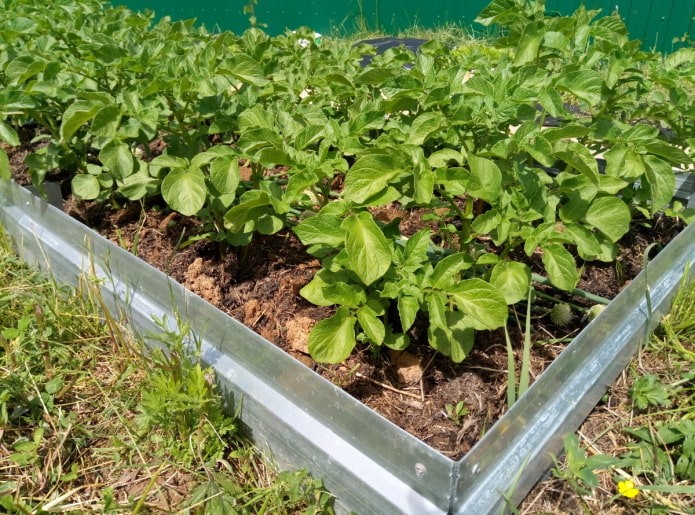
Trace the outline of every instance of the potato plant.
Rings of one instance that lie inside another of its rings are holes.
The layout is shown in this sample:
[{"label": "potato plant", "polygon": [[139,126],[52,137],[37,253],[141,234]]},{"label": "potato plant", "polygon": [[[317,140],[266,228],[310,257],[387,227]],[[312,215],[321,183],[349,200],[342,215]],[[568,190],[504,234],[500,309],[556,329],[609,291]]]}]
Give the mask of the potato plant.
[{"label": "potato plant", "polygon": [[[218,241],[223,248],[247,246],[255,234],[272,234],[291,228],[324,267],[300,293],[314,304],[336,307],[334,316],[318,323],[310,335],[309,350],[318,361],[343,361],[358,343],[402,349],[409,345],[409,331],[419,318],[427,325],[430,345],[459,362],[473,347],[476,331],[499,328],[506,323],[508,306],[526,298],[532,281],[529,267],[510,256],[540,253],[547,278],[559,289],[571,291],[577,285],[581,261],[612,261],[636,211],[651,216],[660,211],[690,219],[693,213],[671,203],[675,187],[674,167],[686,170],[692,163],[689,149],[693,141],[693,50],[688,48],[667,56],[642,51],[619,18],[580,8],[572,16],[546,17],[544,1],[494,0],[479,14],[478,23],[498,26],[502,34],[488,51],[455,49],[431,40],[415,54],[403,48],[390,49],[362,69],[360,59],[370,48],[327,39],[317,46],[309,28],[271,38],[256,26],[241,34],[210,34],[189,22],[153,21],[153,13],[140,14],[88,0],[66,0],[43,7],[27,0],[0,0],[5,17],[0,26],[0,138],[8,145],[20,145],[19,129],[35,128],[35,140],[48,142],[25,159],[36,187],[57,170],[70,171],[72,191],[77,198],[122,204],[160,196],[170,209],[203,220],[203,232],[193,237]],[[404,238],[397,225],[375,221],[373,210],[391,205],[420,211],[439,228]],[[0,155],[0,177],[11,176],[4,150]],[[164,142],[162,154],[150,151],[154,142]]]}]

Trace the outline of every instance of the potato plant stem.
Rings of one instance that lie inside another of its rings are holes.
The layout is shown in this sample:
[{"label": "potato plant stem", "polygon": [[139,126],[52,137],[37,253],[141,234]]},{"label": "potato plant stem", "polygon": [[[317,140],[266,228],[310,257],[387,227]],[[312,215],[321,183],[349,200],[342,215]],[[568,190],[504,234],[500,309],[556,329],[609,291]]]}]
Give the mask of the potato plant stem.
[{"label": "potato plant stem", "polygon": [[[575,288],[570,292],[575,296],[583,298],[601,304],[610,304],[611,300],[590,293],[580,289]],[[542,276],[534,273],[532,276],[532,280],[537,283],[549,286],[553,286],[551,282],[548,278]]]}]

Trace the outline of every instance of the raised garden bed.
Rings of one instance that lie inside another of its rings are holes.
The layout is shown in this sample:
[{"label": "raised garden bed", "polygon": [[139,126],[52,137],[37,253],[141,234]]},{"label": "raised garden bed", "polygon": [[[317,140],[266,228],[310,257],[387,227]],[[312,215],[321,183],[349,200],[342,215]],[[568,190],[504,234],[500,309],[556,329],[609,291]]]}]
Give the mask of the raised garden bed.
[{"label": "raised garden bed", "polygon": [[549,453],[560,453],[563,434],[579,425],[666,310],[695,249],[692,226],[684,231],[577,337],[510,410],[486,434],[462,460],[453,461],[381,417],[256,334],[129,253],[106,240],[14,183],[0,183],[0,219],[23,257],[44,267],[60,281],[75,283],[85,274],[98,277],[115,313],[123,313],[138,331],[158,330],[152,319],[167,317],[174,330],[177,315],[188,320],[202,339],[204,361],[213,366],[231,404],[242,402],[241,417],[256,442],[270,450],[279,465],[305,467],[324,479],[342,506],[361,513],[377,512],[446,513],[491,513],[503,506],[505,492],[513,503],[519,501],[550,465]]},{"label": "raised garden bed", "polygon": [[[665,58],[641,52],[618,19],[605,18],[591,25],[591,15],[581,8],[572,18],[542,18],[542,4],[530,3],[520,12],[496,0],[481,15],[481,22],[505,25],[509,33],[496,49],[480,45],[452,49],[434,41],[420,45],[418,53],[390,48],[361,69],[363,46],[317,46],[306,31],[271,39],[254,29],[241,36],[195,33],[185,24],[161,24],[149,31],[147,18],[119,10],[106,11],[102,29],[88,16],[68,16],[66,36],[40,37],[41,23],[54,24],[43,12],[9,20],[6,33],[38,34],[22,48],[5,39],[3,113],[14,125],[2,121],[0,175],[41,188],[60,180],[69,213],[132,252],[119,249],[9,183],[3,183],[3,219],[28,260],[46,259],[58,279],[72,280],[91,266],[113,296],[113,310],[123,311],[139,330],[153,328],[152,317],[187,318],[203,341],[206,361],[214,366],[233,403],[243,400],[242,418],[258,443],[265,441],[280,462],[308,468],[325,479],[343,506],[361,512],[482,512],[499,509],[506,491],[513,502],[521,498],[559,448],[561,432],[575,428],[665,309],[690,252],[688,229],[662,251],[645,274],[635,277],[655,243],[666,244],[692,214],[689,97],[690,51]],[[548,337],[523,364],[518,386],[507,356],[527,356],[515,315],[541,322],[533,331]],[[583,327],[579,313],[611,298],[629,282],[617,299],[561,353],[565,342]],[[41,56],[47,46],[65,58],[65,70],[48,65]],[[554,360],[526,394],[513,404],[529,374],[536,376]],[[108,29],[111,38],[128,38],[127,53],[102,35]],[[149,268],[132,253],[149,260],[180,283]],[[590,302],[574,296],[576,286],[589,291]],[[184,57],[179,78],[169,64]],[[282,345],[299,363],[266,340]],[[73,47],[73,29],[84,43]]]}]

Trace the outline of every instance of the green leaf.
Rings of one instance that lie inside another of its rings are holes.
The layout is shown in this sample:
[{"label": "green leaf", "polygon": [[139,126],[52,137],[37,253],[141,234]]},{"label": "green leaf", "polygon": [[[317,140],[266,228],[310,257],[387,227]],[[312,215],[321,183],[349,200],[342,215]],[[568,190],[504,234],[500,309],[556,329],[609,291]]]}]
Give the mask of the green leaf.
[{"label": "green leaf", "polygon": [[92,200],[97,198],[101,191],[100,184],[96,176],[89,174],[78,174],[73,177],[71,181],[71,186],[73,194],[77,197],[84,200]]},{"label": "green leaf", "polygon": [[362,286],[354,283],[350,278],[350,273],[346,271],[333,272],[326,269],[322,269],[313,277],[311,281],[300,290],[300,295],[313,304],[320,306],[342,305],[349,307],[358,307],[364,305],[367,301],[366,292]]},{"label": "green leaf", "polygon": [[549,141],[545,139],[542,135],[536,134],[531,141],[524,141],[522,145],[522,149],[530,154],[532,158],[542,165],[548,167],[550,167],[556,162],[552,155],[552,146]]},{"label": "green leaf", "polygon": [[599,73],[592,70],[580,70],[582,71],[570,72],[558,84],[559,88],[569,92],[588,103],[592,107],[600,103],[605,86],[605,82]]},{"label": "green leaf", "polygon": [[40,73],[48,66],[46,61],[40,60],[31,55],[22,55],[12,60],[5,69],[5,74],[7,82],[10,84],[18,85],[23,83],[30,78]]},{"label": "green leaf", "polygon": [[[159,192],[160,181],[150,176],[146,167],[142,167],[139,171],[129,176],[122,181],[121,180],[117,192],[130,200],[138,200],[148,195],[153,195]],[[103,183],[101,188],[104,188]]]},{"label": "green leaf", "polygon": [[264,86],[268,83],[262,65],[250,57],[239,53],[233,60],[230,72],[232,76],[244,82],[252,84],[260,87]]},{"label": "green leaf", "polygon": [[629,207],[620,198],[613,196],[595,198],[589,207],[586,213],[585,218],[588,223],[599,230],[613,241],[616,242],[625,234],[629,231],[631,219],[631,215]]},{"label": "green leaf", "polygon": [[439,261],[435,267],[430,280],[432,287],[442,289],[448,288],[452,284],[457,284],[460,272],[473,266],[473,259],[468,253],[460,252],[445,257]]},{"label": "green leaf", "polygon": [[60,391],[63,386],[63,381],[61,377],[55,377],[47,382],[44,387],[46,392],[47,393],[52,395]]},{"label": "green leaf", "polygon": [[478,330],[496,329],[506,323],[508,312],[507,304],[504,298],[497,288],[482,279],[473,278],[464,280],[445,290],[450,299],[455,303],[458,309],[466,315],[466,322],[468,326]]},{"label": "green leaf", "polygon": [[168,154],[162,154],[162,155],[155,157],[151,162],[152,165],[158,166],[164,168],[168,168],[172,169],[179,168],[184,168],[188,167],[188,161],[183,158],[176,156]]},{"label": "green leaf", "polygon": [[369,212],[360,212],[359,214],[348,217],[343,222],[342,227],[346,232],[345,245],[350,269],[355,272],[364,284],[368,286],[383,276],[391,266],[393,258],[393,251],[391,243],[385,236],[372,217]]},{"label": "green leaf", "polygon": [[0,119],[0,140],[1,140],[12,146],[19,146],[21,143],[19,139],[18,135],[14,128],[4,122]]},{"label": "green leaf", "polygon": [[195,215],[203,206],[207,195],[207,189],[203,172],[199,168],[183,169],[178,168],[170,171],[162,182],[161,189],[164,199],[170,207],[184,215],[189,216]]},{"label": "green leaf", "polygon": [[539,102],[543,108],[552,116],[558,118],[564,113],[564,107],[562,97],[555,89],[542,89],[539,94]]},{"label": "green leaf", "polygon": [[542,260],[550,280],[555,287],[565,291],[572,291],[576,286],[579,280],[579,275],[574,258],[562,244],[550,243],[542,246],[543,253]]},{"label": "green leaf", "polygon": [[475,331],[465,323],[464,313],[446,310],[447,297],[440,293],[433,293],[428,296],[427,301],[429,317],[428,338],[430,345],[445,356],[449,356],[455,362],[462,362],[473,347],[475,339]]},{"label": "green leaf", "polygon": [[219,195],[231,194],[235,194],[240,182],[240,174],[238,164],[238,159],[234,156],[223,156],[213,160],[210,165],[210,176],[211,184]]},{"label": "green leaf", "polygon": [[363,203],[371,197],[381,193],[386,190],[390,182],[403,171],[397,166],[393,157],[389,154],[371,154],[358,159],[347,173],[344,186],[344,196],[346,199],[356,203]]},{"label": "green leaf", "polygon": [[470,154],[468,160],[471,172],[470,178],[468,182],[468,191],[472,196],[492,203],[496,201],[500,195],[502,180],[502,175],[500,170],[494,161]]},{"label": "green leaf", "polygon": [[346,307],[340,307],[335,315],[327,319],[319,321],[314,327],[309,335],[308,344],[309,352],[313,359],[320,363],[340,363],[348,357],[356,345],[356,340],[354,328],[357,319],[350,314],[350,310]]},{"label": "green leaf", "polygon": [[410,344],[410,339],[408,334],[402,333],[394,333],[387,329],[385,340],[384,338],[384,345],[391,349],[398,351],[405,350]]},{"label": "green leaf", "polygon": [[528,267],[520,262],[510,261],[500,261],[493,268],[490,278],[490,282],[503,296],[507,304],[510,305],[526,298],[531,279],[531,273]]},{"label": "green leaf", "polygon": [[539,48],[544,36],[545,30],[543,23],[539,21],[534,23],[528,23],[524,28],[517,46],[513,64],[519,66],[530,63],[536,60]]},{"label": "green leaf", "polygon": [[106,105],[97,111],[92,121],[91,129],[94,135],[111,138],[115,137],[122,117],[122,115],[119,107],[115,105]]},{"label": "green leaf", "polygon": [[650,155],[644,155],[643,160],[646,167],[646,178],[650,188],[652,204],[651,207],[651,214],[654,215],[672,200],[675,190],[675,173],[668,163],[657,157]]},{"label": "green leaf", "polygon": [[80,101],[76,101],[65,110],[62,117],[62,123],[60,129],[60,137],[61,141],[66,142],[87,122],[92,119],[101,108],[103,104],[100,102]]},{"label": "green leaf", "polygon": [[554,155],[589,178],[597,187],[599,183],[599,174],[598,165],[595,157],[588,148],[574,141],[562,141],[556,143]]},{"label": "green leaf", "polygon": [[417,298],[408,295],[398,296],[397,303],[402,331],[405,332],[411,328],[415,321],[418,312],[420,308],[420,304]]},{"label": "green leaf", "polygon": [[101,149],[99,156],[101,161],[109,171],[111,171],[115,178],[119,180],[123,180],[133,173],[135,161],[134,157],[128,145],[121,141],[117,140],[112,140]]},{"label": "green leaf", "polygon": [[356,82],[374,85],[379,85],[398,74],[398,72],[392,68],[368,68],[356,78]]},{"label": "green leaf", "polygon": [[275,234],[284,228],[284,220],[278,216],[268,213],[266,213],[258,218],[255,223],[255,229],[258,233],[267,235]]},{"label": "green leaf", "polygon": [[[565,53],[569,51],[571,47],[568,39],[563,33],[555,31],[546,31],[543,40],[544,46],[558,50],[563,53]],[[550,114],[553,116],[559,116],[556,114]]]},{"label": "green leaf", "polygon": [[682,164],[687,165],[692,164],[693,160],[682,150],[661,140],[655,139],[643,144],[644,148],[652,154],[662,157],[675,164]]},{"label": "green leaf", "polygon": [[567,196],[568,200],[560,209],[560,215],[563,221],[567,222],[579,220],[580,218],[584,217],[591,202],[596,196],[598,189],[592,181],[584,175],[578,175],[560,174],[558,178],[560,182],[562,192]]},{"label": "green leaf", "polygon": [[11,180],[12,176],[9,163],[9,159],[7,154],[4,149],[0,148],[0,179],[5,180]]},{"label": "green leaf", "polygon": [[295,233],[303,244],[307,246],[318,244],[322,244],[334,247],[338,247],[344,244],[346,232],[342,227],[342,219],[338,216],[327,214],[318,214],[318,215],[305,219],[293,229]]},{"label": "green leaf", "polygon": [[270,205],[271,202],[267,193],[256,190],[251,195],[245,194],[241,199],[240,203],[230,209],[224,216],[224,223],[226,228],[236,232],[240,231],[246,224],[249,220],[253,220],[253,213],[256,208]]},{"label": "green leaf", "polygon": [[383,344],[386,334],[386,329],[383,323],[375,314],[372,309],[367,306],[363,306],[357,313],[357,320],[360,326],[371,342],[377,345]]},{"label": "green leaf", "polygon": [[314,125],[306,127],[297,134],[294,141],[295,148],[302,150],[311,145],[316,143],[325,137],[325,127]]},{"label": "green leaf", "polygon": [[426,112],[419,115],[412,121],[408,141],[409,144],[420,145],[424,144],[428,137],[434,133],[441,132],[443,126],[446,120],[440,112]]},{"label": "green leaf", "polygon": [[404,265],[407,268],[417,269],[423,263],[428,260],[427,252],[431,242],[429,229],[422,229],[406,241],[404,256],[405,260]]},{"label": "green leaf", "polygon": [[592,231],[580,224],[570,223],[565,226],[565,233],[569,235],[577,247],[578,254],[583,259],[591,261],[598,258],[602,251],[598,240]]},{"label": "green leaf", "polygon": [[641,155],[632,150],[628,150],[624,144],[618,144],[604,154],[607,163],[606,174],[620,178],[629,181],[633,181],[642,177],[646,172],[646,168]]},{"label": "green leaf", "polygon": [[502,220],[502,216],[497,209],[491,209],[474,218],[472,225],[472,229],[478,234],[485,235],[492,233],[497,228],[498,228]]}]

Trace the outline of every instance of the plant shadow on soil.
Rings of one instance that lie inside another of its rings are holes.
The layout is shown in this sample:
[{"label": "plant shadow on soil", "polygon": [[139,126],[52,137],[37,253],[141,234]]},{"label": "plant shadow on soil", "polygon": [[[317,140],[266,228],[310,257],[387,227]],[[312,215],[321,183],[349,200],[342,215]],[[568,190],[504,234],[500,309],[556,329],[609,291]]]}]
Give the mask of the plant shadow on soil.
[{"label": "plant shadow on soil", "polygon": [[[151,206],[144,210],[138,205],[116,211],[108,205],[77,201],[70,196],[63,205],[67,213],[160,270],[270,341],[377,412],[433,448],[455,460],[461,458],[506,411],[507,381],[507,355],[503,330],[478,332],[473,350],[463,363],[457,364],[432,349],[427,342],[426,320],[419,320],[410,332],[411,344],[407,351],[397,352],[384,349],[378,354],[360,345],[346,362],[335,365],[316,364],[309,356],[306,342],[312,325],[332,314],[331,308],[313,306],[300,296],[299,291],[321,267],[319,261],[306,253],[298,239],[288,230],[269,236],[255,236],[243,259],[231,249],[221,258],[217,243],[199,240],[185,246],[180,244],[199,230],[198,221]],[[645,249],[663,247],[684,227],[681,221],[664,217],[635,221],[630,232],[620,241],[618,264],[585,263],[578,288],[608,299],[614,298],[642,269]],[[574,309],[572,319],[565,327],[554,324],[546,312],[552,305],[538,297],[534,303],[532,330],[533,342],[531,368],[532,380],[542,373],[586,323],[581,312]],[[521,355],[525,306],[510,314],[508,328],[517,358]],[[588,309],[592,302],[536,284],[535,288],[563,301]],[[401,220],[401,230],[408,236],[424,226],[417,215]],[[455,421],[447,416],[447,405],[454,406],[462,400],[468,414]],[[540,255],[526,259],[534,272],[541,272]],[[380,213],[389,218],[394,213]]]}]

